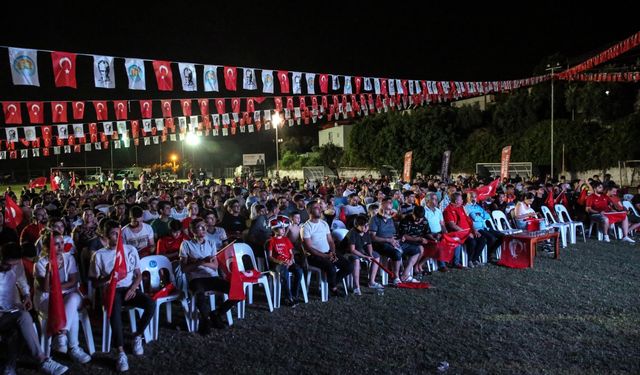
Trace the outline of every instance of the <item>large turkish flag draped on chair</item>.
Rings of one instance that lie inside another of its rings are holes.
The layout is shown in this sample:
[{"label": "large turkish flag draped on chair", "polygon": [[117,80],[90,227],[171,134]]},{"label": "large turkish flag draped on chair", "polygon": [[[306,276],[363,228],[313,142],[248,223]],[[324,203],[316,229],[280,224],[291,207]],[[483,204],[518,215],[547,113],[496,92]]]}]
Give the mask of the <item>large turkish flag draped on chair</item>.
[{"label": "large turkish flag draped on chair", "polygon": [[430,258],[434,258],[440,261],[451,262],[454,256],[455,248],[463,244],[469,235],[470,231],[468,229],[462,231],[445,233],[440,241],[436,242],[430,242],[425,248],[425,252],[424,257]]},{"label": "large turkish flag draped on chair", "polygon": [[235,67],[231,67],[225,66],[224,68],[224,72],[225,86],[228,91],[237,91],[237,68]]},{"label": "large turkish flag draped on chair", "polygon": [[56,244],[54,235],[52,234],[50,238],[49,265],[50,288],[49,293],[48,309],[46,330],[48,336],[53,336],[62,330],[66,324],[66,316],[59,272]]},{"label": "large turkish flag draped on chair", "polygon": [[55,84],[56,87],[68,87],[75,88],[77,87],[76,76],[76,54],[74,53],[59,52],[53,51],[51,53],[53,68]]},{"label": "large turkish flag draped on chair", "polygon": [[27,107],[29,115],[30,121],[33,124],[41,124],[44,122],[43,107],[43,102],[27,102]]},{"label": "large turkish flag draped on chair", "polygon": [[530,253],[531,249],[529,249],[527,243],[516,238],[507,237],[503,242],[500,258],[497,264],[511,268],[528,268],[530,265]]},{"label": "large turkish flag draped on chair", "polygon": [[159,91],[173,91],[173,83],[171,66],[171,62],[167,61],[153,61],[153,65],[157,83]]},{"label": "large turkish flag draped on chair", "polygon": [[20,103],[18,102],[2,102],[5,120],[5,124],[21,124],[22,122]]},{"label": "large turkish flag draped on chair", "polygon": [[125,278],[127,274],[127,268],[121,229],[120,228],[117,241],[115,258],[113,270],[111,272],[109,283],[105,292],[103,305],[108,317],[111,317],[117,284],[121,280]]},{"label": "large turkish flag draped on chair", "polygon": [[22,221],[23,217],[23,213],[20,207],[16,203],[9,195],[5,193],[5,206],[4,215],[5,225],[10,228],[15,229],[19,226]]}]

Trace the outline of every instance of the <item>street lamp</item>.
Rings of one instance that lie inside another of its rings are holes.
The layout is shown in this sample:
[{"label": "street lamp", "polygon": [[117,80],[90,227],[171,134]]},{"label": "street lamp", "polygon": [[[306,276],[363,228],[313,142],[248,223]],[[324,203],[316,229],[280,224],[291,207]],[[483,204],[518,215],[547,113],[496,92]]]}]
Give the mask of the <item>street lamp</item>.
[{"label": "street lamp", "polygon": [[174,171],[176,168],[176,162],[178,158],[176,154],[171,154],[170,157],[171,162],[172,160],[173,166]]},{"label": "street lamp", "polygon": [[550,173],[553,181],[554,171],[554,71],[561,68],[561,64],[557,63],[554,67],[547,63],[547,67],[545,70],[551,72],[551,113],[550,130],[551,134],[550,149]]},{"label": "street lamp", "polygon": [[276,157],[276,175],[279,176],[279,144],[280,140],[278,134],[278,129],[281,125],[282,124],[282,120],[279,112],[276,112],[272,118],[272,125],[274,126],[275,130],[275,135]]},{"label": "street lamp", "polygon": [[200,144],[201,140],[194,132],[188,132],[186,137],[186,141],[189,146],[191,147],[192,155],[192,168],[195,168],[195,148]]}]

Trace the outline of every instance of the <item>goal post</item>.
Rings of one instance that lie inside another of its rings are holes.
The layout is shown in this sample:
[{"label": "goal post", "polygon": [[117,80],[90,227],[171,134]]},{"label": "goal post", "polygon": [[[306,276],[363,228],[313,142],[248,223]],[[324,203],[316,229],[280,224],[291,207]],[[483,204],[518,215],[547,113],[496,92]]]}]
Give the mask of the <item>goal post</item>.
[{"label": "goal post", "polygon": [[50,168],[50,175],[61,172],[65,173],[69,173],[73,172],[76,174],[76,178],[85,181],[96,181],[98,177],[102,172],[102,168],[98,166],[90,166],[86,167],[54,167]]}]

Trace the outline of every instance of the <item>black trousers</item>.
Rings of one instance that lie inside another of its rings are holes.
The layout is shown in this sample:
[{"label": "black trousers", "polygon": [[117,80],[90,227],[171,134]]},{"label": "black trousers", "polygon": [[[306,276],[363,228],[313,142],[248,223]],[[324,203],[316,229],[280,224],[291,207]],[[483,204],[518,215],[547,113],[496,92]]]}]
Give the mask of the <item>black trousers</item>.
[{"label": "black trousers", "polygon": [[123,346],[123,332],[121,311],[123,306],[128,306],[142,308],[144,311],[140,321],[137,325],[137,332],[132,333],[135,335],[142,335],[154,315],[156,305],[155,301],[138,289],[134,298],[133,298],[125,302],[125,296],[129,288],[123,287],[125,288],[117,288],[116,291],[113,306],[112,314],[110,318],[110,323],[112,331],[113,341],[115,348]]},{"label": "black trousers", "polygon": [[486,243],[485,238],[482,236],[478,237],[468,237],[465,243],[467,249],[469,261],[479,261],[483,249]]},{"label": "black trousers", "polygon": [[497,231],[490,229],[484,230],[479,230],[486,242],[488,249],[488,255],[495,254],[496,249],[501,245],[503,240],[504,236],[503,234]]},{"label": "black trousers", "polygon": [[[208,296],[204,294],[209,291],[214,291],[228,294],[230,289],[230,283],[221,277],[206,277],[202,278],[192,279],[189,283],[189,289],[194,293],[195,297],[196,306],[203,316],[208,316],[211,310]],[[225,313],[235,305],[238,301],[226,300],[216,309],[216,313],[221,315]]]},{"label": "black trousers", "polygon": [[322,258],[311,254],[308,258],[308,263],[313,266],[319,268],[327,274],[327,278],[329,289],[333,290],[341,280],[352,272],[353,268],[352,262],[348,261],[343,255],[337,255],[337,260],[333,262],[326,258]]}]

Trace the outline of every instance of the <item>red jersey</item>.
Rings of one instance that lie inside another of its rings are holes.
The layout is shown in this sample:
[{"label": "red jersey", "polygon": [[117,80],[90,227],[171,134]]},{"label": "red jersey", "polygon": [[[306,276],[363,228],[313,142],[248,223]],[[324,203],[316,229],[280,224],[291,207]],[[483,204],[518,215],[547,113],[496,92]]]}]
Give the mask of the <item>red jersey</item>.
[{"label": "red jersey", "polygon": [[179,252],[180,246],[183,241],[188,238],[181,232],[177,239],[170,235],[160,238],[157,243],[156,254],[159,255],[165,255],[169,253],[175,253]]},{"label": "red jersey", "polygon": [[276,238],[278,237],[272,237],[267,244],[267,251],[269,252],[270,256],[280,261],[290,261],[293,257],[293,245],[290,240],[286,237]]},{"label": "red jersey", "polygon": [[473,222],[466,213],[463,206],[457,206],[453,204],[449,204],[446,208],[443,213],[445,223],[453,222],[462,229],[473,229]]},{"label": "red jersey", "polygon": [[601,212],[605,212],[610,211],[609,203],[611,202],[609,197],[603,194],[595,194],[595,193],[588,196],[586,200],[586,207],[589,207],[596,211]]}]

